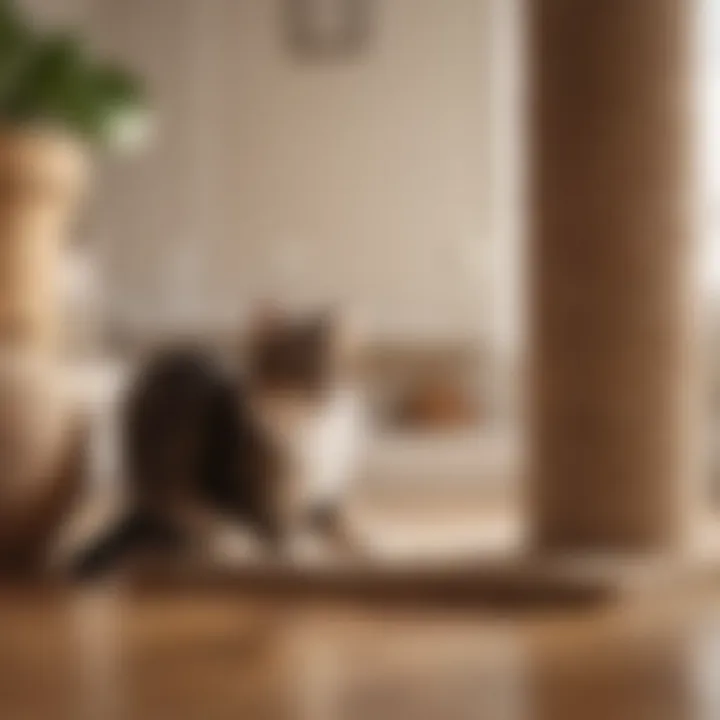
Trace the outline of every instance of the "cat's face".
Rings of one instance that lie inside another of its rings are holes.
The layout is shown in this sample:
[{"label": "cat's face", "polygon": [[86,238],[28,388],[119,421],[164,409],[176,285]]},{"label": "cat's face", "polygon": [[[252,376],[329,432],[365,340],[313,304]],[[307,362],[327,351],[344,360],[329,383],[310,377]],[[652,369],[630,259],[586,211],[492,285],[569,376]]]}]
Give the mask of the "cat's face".
[{"label": "cat's face", "polygon": [[262,326],[253,327],[248,358],[248,376],[255,391],[288,394],[309,399],[323,392],[330,380],[332,359],[330,329],[325,322],[315,318],[298,321],[279,316],[264,318]]},{"label": "cat's face", "polygon": [[257,315],[251,326],[247,360],[248,380],[253,397],[265,407],[272,405],[275,411],[288,415],[306,414],[321,407],[334,390],[348,379],[357,351],[355,344],[348,343],[348,330],[344,320],[338,313],[326,312],[300,318],[294,318],[276,311],[266,311]]}]

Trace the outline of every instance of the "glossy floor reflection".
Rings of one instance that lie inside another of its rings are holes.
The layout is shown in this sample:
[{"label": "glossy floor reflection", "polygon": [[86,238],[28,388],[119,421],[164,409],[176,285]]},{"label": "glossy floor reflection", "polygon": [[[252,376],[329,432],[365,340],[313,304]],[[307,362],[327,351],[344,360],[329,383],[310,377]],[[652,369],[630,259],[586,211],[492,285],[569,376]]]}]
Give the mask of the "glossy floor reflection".
[{"label": "glossy floor reflection", "polygon": [[461,615],[441,612],[330,607],[322,604],[283,605],[246,601],[229,591],[157,596],[98,593],[5,592],[0,599],[0,716],[3,720],[72,719],[212,720],[226,718],[309,720],[459,719],[538,720],[710,720],[720,715],[720,592],[690,599],[634,601],[633,606],[536,614],[527,611],[513,616],[481,612]]}]

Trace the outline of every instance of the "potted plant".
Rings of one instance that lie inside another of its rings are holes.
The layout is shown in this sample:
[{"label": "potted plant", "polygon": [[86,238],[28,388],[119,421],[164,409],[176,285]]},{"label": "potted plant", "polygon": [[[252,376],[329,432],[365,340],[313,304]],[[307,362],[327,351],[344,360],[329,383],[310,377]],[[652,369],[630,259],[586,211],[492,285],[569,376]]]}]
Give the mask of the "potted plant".
[{"label": "potted plant", "polygon": [[52,345],[58,341],[58,308],[55,287],[66,231],[87,179],[89,149],[93,146],[116,148],[125,146],[137,137],[147,115],[143,89],[137,79],[119,67],[93,58],[78,37],[69,33],[42,33],[34,29],[10,0],[0,0],[0,341]]},{"label": "potted plant", "polygon": [[69,407],[57,410],[61,400],[59,370],[55,357],[61,345],[59,279],[69,226],[87,184],[92,147],[119,149],[136,139],[147,115],[144,90],[138,80],[123,69],[93,57],[78,36],[65,32],[42,32],[34,27],[11,0],[0,0],[0,398],[4,398],[0,429],[0,567],[10,551],[15,560],[27,552],[31,538],[36,545],[62,513],[70,493],[57,485],[77,481],[57,469],[69,467],[68,447],[78,447],[76,430]]}]

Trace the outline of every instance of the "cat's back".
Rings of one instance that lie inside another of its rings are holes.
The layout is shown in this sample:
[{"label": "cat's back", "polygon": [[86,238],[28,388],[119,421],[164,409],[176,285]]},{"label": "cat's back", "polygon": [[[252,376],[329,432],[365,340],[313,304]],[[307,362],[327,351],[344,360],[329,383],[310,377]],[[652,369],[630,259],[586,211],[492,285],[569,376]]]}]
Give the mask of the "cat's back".
[{"label": "cat's back", "polygon": [[275,458],[272,448],[253,413],[247,386],[242,377],[225,375],[215,388],[206,430],[206,442],[202,475],[203,495],[211,504],[239,517],[251,520],[258,517],[265,494],[264,489],[274,467]]},{"label": "cat's back", "polygon": [[190,482],[197,471],[204,445],[207,422],[223,379],[220,369],[210,354],[201,349],[193,347],[171,347],[158,350],[141,365],[126,397],[124,417],[124,449],[131,482],[136,491],[145,492],[162,489],[169,485]]}]

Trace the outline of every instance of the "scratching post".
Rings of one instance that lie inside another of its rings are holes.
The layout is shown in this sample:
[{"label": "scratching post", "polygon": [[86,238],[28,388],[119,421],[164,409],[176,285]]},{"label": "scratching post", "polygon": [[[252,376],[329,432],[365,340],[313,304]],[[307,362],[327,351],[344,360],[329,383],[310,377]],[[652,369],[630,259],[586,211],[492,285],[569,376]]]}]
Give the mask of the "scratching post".
[{"label": "scratching post", "polygon": [[693,488],[689,402],[692,396],[691,265],[693,236],[689,213],[691,112],[691,24],[693,3],[686,0],[603,0],[587,3],[570,0],[530,0],[533,169],[531,175],[530,314],[533,379],[531,405],[532,487],[531,506],[536,546],[543,551],[660,550],[678,546],[685,533]]}]

